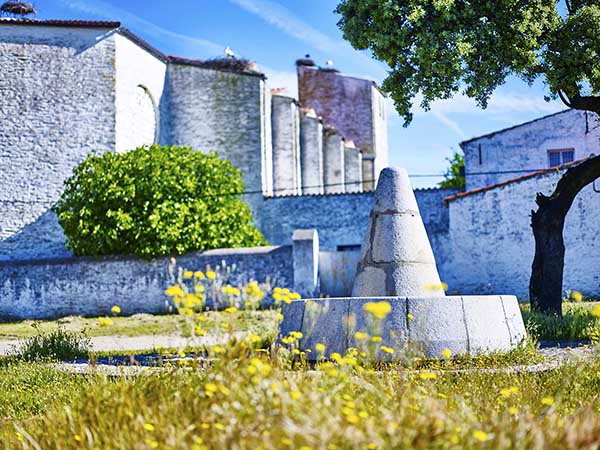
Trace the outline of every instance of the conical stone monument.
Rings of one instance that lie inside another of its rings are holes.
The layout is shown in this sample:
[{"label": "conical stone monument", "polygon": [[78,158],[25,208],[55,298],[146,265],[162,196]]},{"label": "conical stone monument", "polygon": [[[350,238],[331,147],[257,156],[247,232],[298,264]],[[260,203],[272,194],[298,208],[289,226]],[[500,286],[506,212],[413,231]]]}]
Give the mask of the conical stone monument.
[{"label": "conical stone monument", "polygon": [[413,297],[436,297],[445,296],[437,270],[434,257],[424,225],[420,215],[415,196],[406,171],[401,168],[386,168],[381,172],[374,198],[374,202],[365,238],[361,250],[361,256],[352,293],[353,297],[396,296]]},{"label": "conical stone monument", "polygon": [[302,299],[283,305],[282,312],[284,318],[278,331],[281,345],[293,345],[313,360],[322,357],[329,357],[334,353],[345,354],[349,349],[364,346],[367,341],[371,350],[376,342],[375,357],[386,359],[399,355],[408,348],[420,350],[427,357],[438,357],[443,354],[483,353],[489,351],[507,351],[519,344],[525,338],[525,329],[516,297],[511,295],[477,296],[446,296],[435,264],[435,260],[408,176],[403,168],[386,168],[381,172],[361,253],[351,297],[337,298]]}]

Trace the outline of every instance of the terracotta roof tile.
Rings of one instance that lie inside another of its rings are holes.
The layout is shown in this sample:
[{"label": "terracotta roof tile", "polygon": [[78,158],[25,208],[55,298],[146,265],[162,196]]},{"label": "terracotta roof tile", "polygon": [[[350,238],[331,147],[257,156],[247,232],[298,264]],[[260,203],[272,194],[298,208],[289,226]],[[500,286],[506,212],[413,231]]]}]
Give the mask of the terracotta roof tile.
[{"label": "terracotta roof tile", "polygon": [[122,23],[115,21],[99,21],[77,20],[43,20],[23,18],[0,18],[0,25],[14,25],[37,26],[62,27],[94,28],[119,28]]}]

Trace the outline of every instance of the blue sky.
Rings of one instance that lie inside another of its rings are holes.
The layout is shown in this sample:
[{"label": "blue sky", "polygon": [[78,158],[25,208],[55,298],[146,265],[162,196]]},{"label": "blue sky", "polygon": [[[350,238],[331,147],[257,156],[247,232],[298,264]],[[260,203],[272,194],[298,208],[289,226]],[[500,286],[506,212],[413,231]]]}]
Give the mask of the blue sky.
[{"label": "blue sky", "polygon": [[[176,2],[156,0],[36,0],[39,19],[79,19],[119,21],[167,54],[199,59],[221,56],[224,48],[229,46],[239,55],[257,62],[268,76],[271,87],[287,87],[295,94],[296,88],[294,60],[308,53],[321,66],[331,58],[336,68],[347,74],[370,78],[380,83],[386,76],[386,66],[372,59],[368,53],[356,51],[344,40],[336,24],[339,19],[334,12],[338,0],[180,0]],[[410,174],[441,174],[447,166],[445,159],[457,149],[459,141],[564,109],[560,102],[547,103],[542,99],[546,91],[541,83],[530,87],[516,79],[511,79],[496,91],[486,111],[478,109],[472,100],[460,95],[450,100],[435,103],[428,113],[416,108],[413,122],[407,129],[389,102],[389,125],[390,165],[406,167]],[[434,186],[441,178],[413,177],[414,187]]]}]

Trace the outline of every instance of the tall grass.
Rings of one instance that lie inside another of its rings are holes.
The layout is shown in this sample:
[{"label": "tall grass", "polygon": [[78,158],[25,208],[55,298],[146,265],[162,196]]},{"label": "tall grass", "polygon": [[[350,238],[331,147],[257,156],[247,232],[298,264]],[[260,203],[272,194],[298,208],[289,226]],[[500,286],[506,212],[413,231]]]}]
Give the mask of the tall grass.
[{"label": "tall grass", "polygon": [[265,352],[253,348],[251,342],[241,341],[211,350],[212,366],[174,368],[153,374],[113,379],[95,374],[85,378],[85,388],[75,390],[70,398],[61,397],[48,401],[47,410],[24,419],[0,421],[0,441],[6,449],[208,449],[293,449],[504,448],[537,449],[592,448],[600,441],[600,361],[542,373],[509,373],[406,371],[399,366],[380,371],[371,370],[347,355],[335,362],[321,362],[312,370],[300,363],[291,369],[290,358],[280,352]]},{"label": "tall grass", "polygon": [[592,308],[598,303],[571,303],[565,302],[563,305],[563,317],[530,312],[528,305],[522,306],[523,318],[531,333],[539,340],[561,340],[566,341],[589,340],[597,342],[600,335],[600,319],[592,313]]}]

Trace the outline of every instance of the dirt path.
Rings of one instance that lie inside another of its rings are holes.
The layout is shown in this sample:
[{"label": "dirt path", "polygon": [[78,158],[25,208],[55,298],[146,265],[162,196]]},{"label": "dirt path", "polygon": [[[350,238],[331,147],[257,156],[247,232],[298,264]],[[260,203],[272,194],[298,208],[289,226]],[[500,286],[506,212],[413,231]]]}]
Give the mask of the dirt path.
[{"label": "dirt path", "polygon": [[[202,337],[191,338],[178,335],[153,335],[129,337],[130,336],[100,336],[90,338],[92,350],[97,351],[122,351],[151,350],[159,348],[184,348],[188,346],[200,347],[205,345],[209,346],[226,342],[229,338],[225,335],[219,335],[209,334]],[[6,355],[13,354],[22,344],[24,340],[0,340],[0,355]],[[237,338],[241,337],[246,333],[234,333]]]}]

